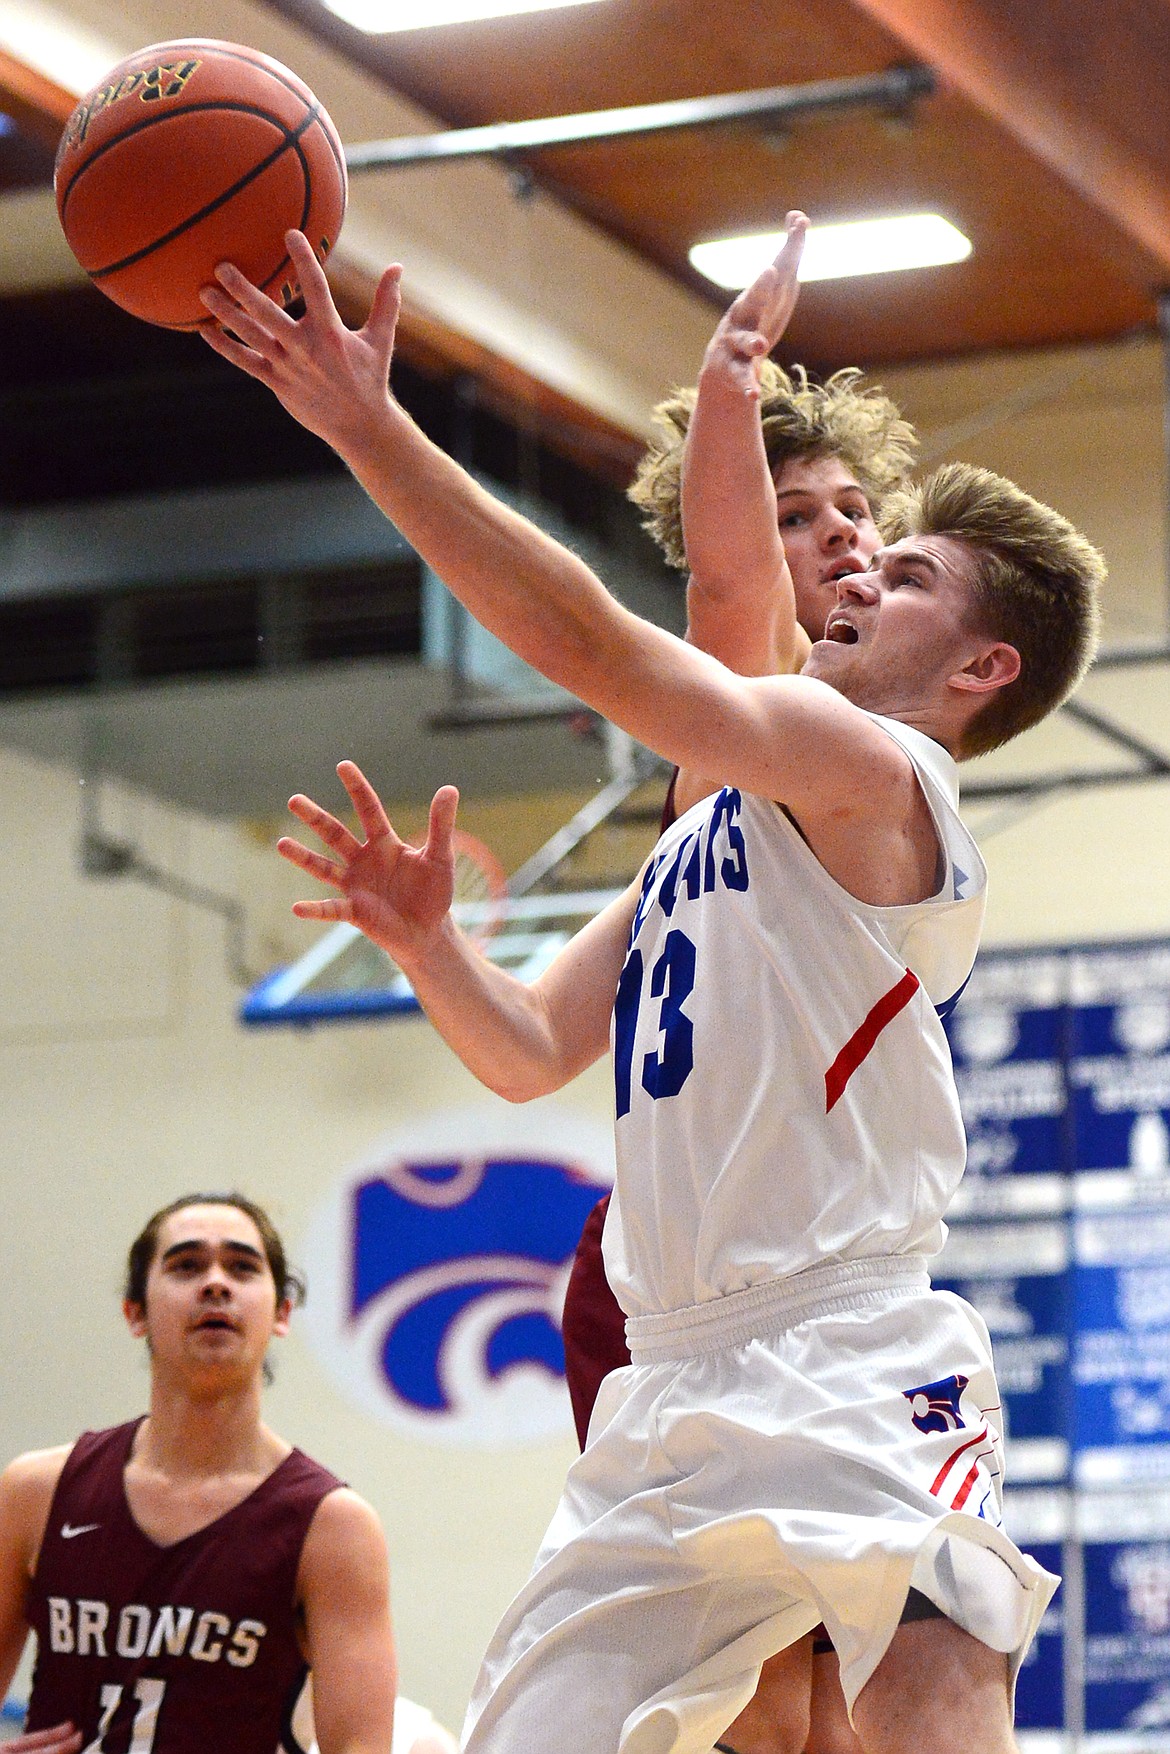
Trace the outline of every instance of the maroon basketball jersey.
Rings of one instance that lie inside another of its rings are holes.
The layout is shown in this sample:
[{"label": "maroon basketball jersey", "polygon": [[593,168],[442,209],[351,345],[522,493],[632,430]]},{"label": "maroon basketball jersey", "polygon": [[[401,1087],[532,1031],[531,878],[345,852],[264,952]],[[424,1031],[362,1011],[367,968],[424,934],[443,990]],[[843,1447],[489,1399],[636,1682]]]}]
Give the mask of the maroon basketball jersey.
[{"label": "maroon basketball jersey", "polygon": [[562,1323],[566,1376],[579,1442],[584,1449],[592,1410],[603,1379],[613,1370],[631,1362],[625,1339],[625,1318],[606,1279],[601,1242],[610,1197],[607,1193],[588,1215],[577,1248],[566,1291]]},{"label": "maroon basketball jersey", "polygon": [[26,1728],[31,1731],[70,1720],[82,1731],[85,1754],[273,1754],[298,1751],[290,1720],[308,1671],[297,1640],[296,1578],[304,1540],[319,1501],[342,1482],[296,1449],[247,1497],[199,1532],[163,1548],[147,1537],[132,1518],[122,1478],[140,1420],[110,1430],[84,1434],[74,1445],[56,1487],[29,1597],[29,1618],[38,1642]]},{"label": "maroon basketball jersey", "polygon": [[[588,1215],[575,1255],[567,1287],[562,1322],[566,1376],[579,1442],[584,1449],[591,1415],[602,1381],[611,1371],[631,1363],[625,1337],[625,1318],[606,1279],[602,1250],[602,1234],[610,1197],[607,1193]],[[672,774],[662,813],[661,833],[673,824],[677,815],[674,797],[678,768]]]}]

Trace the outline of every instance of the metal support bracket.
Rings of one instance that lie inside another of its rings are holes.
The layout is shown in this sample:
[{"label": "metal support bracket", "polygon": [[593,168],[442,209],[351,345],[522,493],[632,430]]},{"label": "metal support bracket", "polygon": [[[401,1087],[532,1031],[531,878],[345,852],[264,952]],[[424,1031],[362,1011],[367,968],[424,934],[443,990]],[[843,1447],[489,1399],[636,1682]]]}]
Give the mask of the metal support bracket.
[{"label": "metal support bracket", "polygon": [[904,119],[914,101],[934,94],[937,78],[924,64],[910,64],[875,74],[757,90],[452,130],[361,143],[345,149],[349,173],[480,157],[504,157],[554,146],[575,145],[663,132],[751,122],[777,127],[799,118],[836,115],[866,108]]},{"label": "metal support bracket", "polygon": [[1083,790],[1103,785],[1116,785],[1170,777],[1170,757],[1150,743],[1125,729],[1103,712],[1077,700],[1064,702],[1061,711],[1137,761],[1136,767],[1074,770],[1013,780],[964,783],[962,790],[963,803],[1046,795],[1061,791]]},{"label": "metal support bracket", "polygon": [[227,966],[234,982],[246,989],[254,984],[260,975],[248,965],[245,953],[246,908],[237,898],[229,897],[167,871],[142,856],[132,843],[109,836],[100,825],[98,795],[101,778],[91,773],[85,779],[82,794],[82,823],[78,851],[80,869],[85,875],[98,880],[130,878],[187,903],[218,914],[225,922]]}]

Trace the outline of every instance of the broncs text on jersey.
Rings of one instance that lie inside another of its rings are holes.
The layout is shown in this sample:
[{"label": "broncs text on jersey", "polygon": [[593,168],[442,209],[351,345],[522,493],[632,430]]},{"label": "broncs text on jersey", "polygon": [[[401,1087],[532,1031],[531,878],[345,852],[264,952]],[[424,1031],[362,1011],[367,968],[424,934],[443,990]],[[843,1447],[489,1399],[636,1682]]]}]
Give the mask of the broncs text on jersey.
[{"label": "broncs text on jersey", "polygon": [[113,1619],[111,1605],[102,1600],[48,1597],[50,1649],[56,1654],[134,1659],[185,1656],[204,1663],[226,1662],[237,1668],[248,1668],[255,1660],[267,1626],[257,1619],[243,1618],[234,1623],[226,1614],[184,1606],[125,1604]]}]

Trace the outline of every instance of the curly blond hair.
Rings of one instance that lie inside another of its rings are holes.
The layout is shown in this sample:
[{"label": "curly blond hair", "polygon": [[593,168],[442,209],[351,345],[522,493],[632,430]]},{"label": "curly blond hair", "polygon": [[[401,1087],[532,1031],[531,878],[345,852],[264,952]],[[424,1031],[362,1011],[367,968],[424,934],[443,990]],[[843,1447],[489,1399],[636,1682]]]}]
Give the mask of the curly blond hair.
[{"label": "curly blond hair", "polygon": [[[877,386],[863,386],[860,368],[839,369],[822,384],[811,382],[804,366],[794,365],[789,372],[769,359],[762,362],[760,415],[766,454],[773,475],[787,460],[838,457],[856,478],[876,514],[884,497],[904,481],[913,463],[918,438],[893,401]],[[640,463],[628,495],[643,513],[643,522],[673,568],[687,570],[681,515],[681,469],[684,440],[698,391],[692,388],[677,391],[653,411],[661,436],[653,442]]]}]

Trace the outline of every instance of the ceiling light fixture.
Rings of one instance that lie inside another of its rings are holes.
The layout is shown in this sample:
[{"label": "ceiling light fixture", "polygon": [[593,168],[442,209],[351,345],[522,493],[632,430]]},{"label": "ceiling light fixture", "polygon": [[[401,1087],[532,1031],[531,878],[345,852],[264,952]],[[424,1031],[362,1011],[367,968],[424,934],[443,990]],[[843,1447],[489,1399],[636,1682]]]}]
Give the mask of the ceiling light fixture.
[{"label": "ceiling light fixture", "polygon": [[368,34],[382,34],[553,9],[564,6],[594,3],[594,0],[324,0],[328,8],[345,21]]},{"label": "ceiling light fixture", "polygon": [[[972,251],[971,241],[947,220],[936,214],[920,214],[809,227],[798,277],[802,283],[928,267],[964,260]],[[716,286],[737,291],[748,285],[779,252],[785,235],[782,231],[706,242],[693,246],[688,255],[693,266]]]}]

